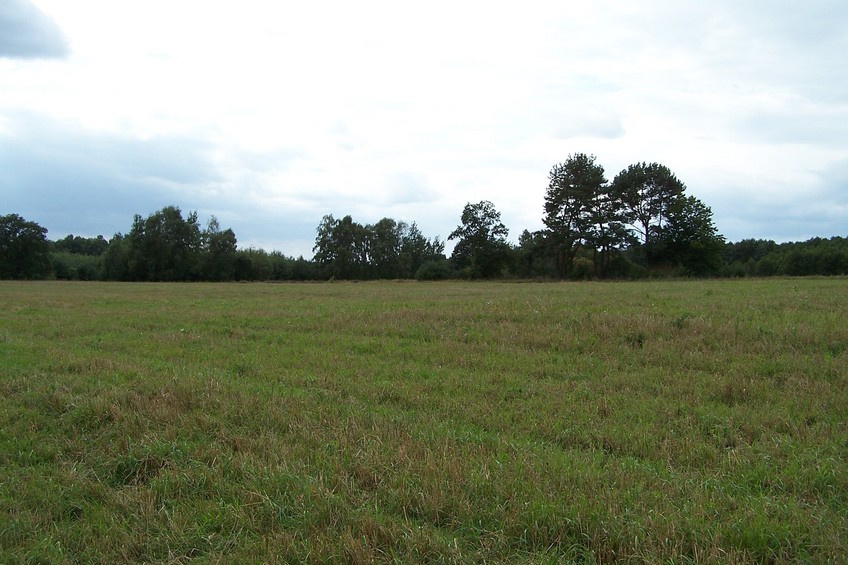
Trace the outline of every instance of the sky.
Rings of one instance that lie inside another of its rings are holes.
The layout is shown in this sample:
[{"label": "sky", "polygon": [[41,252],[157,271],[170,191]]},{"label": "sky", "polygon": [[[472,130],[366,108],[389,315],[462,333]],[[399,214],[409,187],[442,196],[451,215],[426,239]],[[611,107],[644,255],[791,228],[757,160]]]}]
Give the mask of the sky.
[{"label": "sky", "polygon": [[576,153],[594,154],[609,180],[631,163],[658,162],[668,167],[713,211],[716,228],[730,241],[753,238],[794,241],[848,234],[848,4],[843,0],[583,1],[441,1],[422,2],[317,0],[309,2],[154,0],[0,0],[0,215],[16,213],[49,229],[48,238],[126,234],[136,213],[145,217],[170,204],[198,214],[203,224],[212,216],[236,232],[239,244],[311,258],[316,228],[326,213],[372,224],[385,217],[417,223],[424,235],[444,239],[457,227],[464,204],[488,200],[495,205],[515,242],[523,229],[540,230],[550,168]]}]

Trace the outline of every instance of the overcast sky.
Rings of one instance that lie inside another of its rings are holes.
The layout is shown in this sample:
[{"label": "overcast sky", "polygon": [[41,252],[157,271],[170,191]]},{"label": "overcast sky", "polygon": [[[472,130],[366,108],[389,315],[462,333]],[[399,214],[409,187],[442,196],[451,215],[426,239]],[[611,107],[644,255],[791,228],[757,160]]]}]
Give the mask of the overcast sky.
[{"label": "overcast sky", "polygon": [[384,217],[416,222],[426,236],[444,238],[457,226],[465,203],[492,200],[515,241],[522,229],[540,230],[548,170],[575,152],[595,154],[610,180],[629,164],[644,161],[666,164],[714,213],[715,225],[731,241],[754,237],[788,241],[848,234],[848,4],[844,0],[582,1],[535,2],[395,1],[219,2],[184,0],[0,0],[0,214],[17,213],[46,227],[52,240],[71,233],[89,236],[129,231],[134,213],[146,216],[171,203],[234,229],[240,244],[311,257],[317,224],[326,213],[370,224]]}]

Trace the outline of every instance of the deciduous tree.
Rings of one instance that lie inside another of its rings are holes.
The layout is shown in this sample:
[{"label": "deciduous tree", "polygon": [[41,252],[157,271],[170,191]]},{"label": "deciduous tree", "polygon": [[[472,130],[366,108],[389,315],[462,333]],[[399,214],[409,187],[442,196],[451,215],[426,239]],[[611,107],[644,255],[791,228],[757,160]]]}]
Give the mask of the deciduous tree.
[{"label": "deciduous tree", "polygon": [[425,263],[440,262],[446,259],[444,255],[445,246],[438,236],[431,240],[423,235],[414,221],[402,236],[401,254],[402,276],[406,278],[418,277],[418,271]]},{"label": "deciduous tree", "polygon": [[666,259],[684,268],[687,273],[700,276],[712,273],[718,270],[722,263],[722,252],[724,245],[724,240],[713,223],[711,209],[693,196],[677,198],[667,211],[668,219],[667,223],[657,230],[658,242],[662,248]]},{"label": "deciduous tree", "polygon": [[401,277],[401,257],[403,242],[403,236],[407,229],[405,222],[397,222],[390,218],[383,218],[372,226],[367,227],[369,239],[369,256],[372,272],[377,279],[392,279]]},{"label": "deciduous tree", "polygon": [[325,215],[317,229],[316,243],[313,249],[315,256],[315,261],[324,267],[329,276],[340,279],[350,279],[363,278],[368,264],[368,248],[367,231],[363,225],[353,221],[350,214],[337,221],[332,215]]},{"label": "deciduous tree", "polygon": [[201,244],[203,255],[203,272],[205,280],[216,281],[224,281],[233,280],[235,276],[237,252],[237,239],[232,229],[222,230],[216,217],[212,216],[208,222],[206,228],[201,235]]},{"label": "deciduous tree", "polygon": [[47,230],[35,222],[29,221],[16,214],[11,214],[0,217],[0,279],[32,279],[48,277],[51,271],[51,263],[49,257],[49,243],[46,237]]},{"label": "deciduous tree", "polygon": [[131,230],[127,235],[130,251],[128,275],[131,280],[175,281],[199,279],[199,254],[201,247],[201,232],[196,212],[191,212],[184,220],[181,210],[174,206],[168,206],[144,219],[139,215],[135,216]]},{"label": "deciduous tree", "polygon": [[461,224],[449,235],[448,240],[458,239],[452,258],[460,268],[468,268],[472,277],[491,278],[500,273],[507,261],[509,250],[506,240],[509,231],[501,221],[500,214],[489,200],[474,204],[468,203],[464,208],[461,217]]}]

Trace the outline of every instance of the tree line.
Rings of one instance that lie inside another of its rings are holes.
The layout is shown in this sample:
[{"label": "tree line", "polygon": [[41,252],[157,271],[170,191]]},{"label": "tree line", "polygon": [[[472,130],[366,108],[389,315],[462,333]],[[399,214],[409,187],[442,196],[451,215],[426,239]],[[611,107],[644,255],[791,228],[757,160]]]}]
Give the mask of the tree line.
[{"label": "tree line", "polygon": [[312,260],[253,248],[240,249],[233,229],[221,227],[214,215],[202,227],[196,212],[185,214],[176,206],[168,206],[146,217],[136,214],[127,234],[116,233],[110,240],[69,235],[57,241],[48,241],[46,229],[13,213],[0,218],[0,279],[35,279],[42,278],[131,281],[213,281],[418,279],[429,280],[456,278],[625,279],[672,276],[753,276],[848,275],[848,240],[842,237],[778,244],[773,241],[749,239],[728,244],[714,225],[710,208],[686,191],[686,186],[666,166],[656,163],[638,163],[625,168],[610,181],[594,156],[577,152],[551,168],[545,196],[541,231],[522,230],[515,245],[508,241],[509,232],[493,202],[467,203],[447,240],[456,242],[450,257],[445,255],[445,241],[424,236],[416,224],[384,218],[373,224],[361,224],[348,215],[339,219],[326,214],[317,227]]},{"label": "tree line", "polygon": [[[293,258],[276,251],[270,253],[260,249],[251,248],[239,249],[234,231],[229,228],[224,229],[213,215],[202,228],[196,211],[185,216],[179,207],[169,205],[145,218],[135,214],[130,230],[125,234],[117,233],[103,246],[99,237],[94,240],[71,235],[52,244],[51,260],[54,277],[62,279],[137,281],[251,281],[274,280],[311,280],[321,278],[313,263],[301,257]],[[87,253],[74,250],[87,249]]]},{"label": "tree line", "polygon": [[803,242],[793,242],[778,244],[770,240],[748,239],[735,243],[728,243],[723,250],[723,264],[718,274],[721,276],[736,277],[757,276],[762,277],[769,276],[848,275],[848,238],[837,236],[827,239],[816,237]]}]

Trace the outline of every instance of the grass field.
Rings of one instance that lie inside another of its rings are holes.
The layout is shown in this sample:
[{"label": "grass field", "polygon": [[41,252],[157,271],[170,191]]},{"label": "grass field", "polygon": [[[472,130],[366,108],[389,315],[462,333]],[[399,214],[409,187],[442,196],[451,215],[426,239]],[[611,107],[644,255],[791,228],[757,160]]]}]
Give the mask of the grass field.
[{"label": "grass field", "polygon": [[848,549],[848,279],[824,279],[606,283],[434,283],[210,284],[0,283],[0,563],[123,562],[555,563],[564,562],[846,562]]}]

